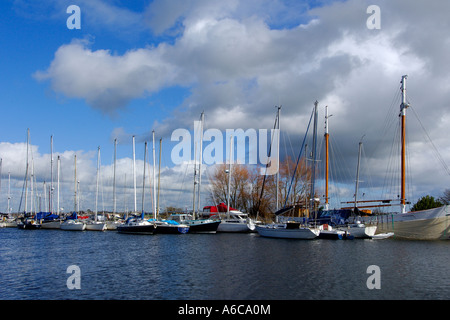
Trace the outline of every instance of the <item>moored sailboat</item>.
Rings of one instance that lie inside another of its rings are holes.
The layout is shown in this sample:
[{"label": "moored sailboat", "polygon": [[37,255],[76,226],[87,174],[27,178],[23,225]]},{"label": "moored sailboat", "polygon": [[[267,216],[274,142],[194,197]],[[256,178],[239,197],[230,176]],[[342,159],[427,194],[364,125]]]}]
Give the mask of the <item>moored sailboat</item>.
[{"label": "moored sailboat", "polygon": [[76,155],[74,155],[74,211],[71,216],[68,217],[61,223],[60,228],[61,230],[74,231],[84,231],[86,227],[86,224],[78,219],[78,213],[77,215],[78,210],[77,185],[77,164]]},{"label": "moored sailboat", "polygon": [[[400,206],[399,212],[381,214],[377,215],[377,233],[373,236],[376,238],[380,234],[399,239],[422,240],[450,240],[450,206],[446,205],[436,208],[419,211],[411,211],[407,212],[406,207],[407,202],[406,199],[406,110],[409,106],[406,101],[406,83],[407,75],[403,75],[401,81],[401,88],[402,100],[400,105],[401,135],[401,183]],[[384,200],[383,202],[391,201],[393,200]],[[390,206],[385,204],[380,206]],[[367,207],[377,207],[375,205]]]},{"label": "moored sailboat", "polygon": [[[276,222],[269,224],[264,224],[256,225],[255,229],[260,236],[274,238],[299,239],[309,240],[317,238],[321,231],[315,226],[311,226],[307,224],[303,224],[297,221],[289,221],[289,220],[283,223]],[[315,147],[315,142],[317,131],[317,106],[318,102],[316,100],[314,106],[300,151],[299,158],[302,153],[305,143],[306,138],[311,121],[314,116],[313,151],[313,155],[314,161],[316,156]],[[314,181],[315,177],[313,172],[311,179],[312,182],[311,187],[311,193],[312,203],[314,200]],[[289,209],[286,206],[276,212],[277,220],[279,214]]]},{"label": "moored sailboat", "polygon": [[86,230],[95,231],[105,231],[107,227],[106,221],[102,221],[98,220],[98,199],[99,183],[100,163],[100,147],[98,147],[97,166],[97,173],[96,194],[95,207],[94,220],[87,221],[86,224]]}]

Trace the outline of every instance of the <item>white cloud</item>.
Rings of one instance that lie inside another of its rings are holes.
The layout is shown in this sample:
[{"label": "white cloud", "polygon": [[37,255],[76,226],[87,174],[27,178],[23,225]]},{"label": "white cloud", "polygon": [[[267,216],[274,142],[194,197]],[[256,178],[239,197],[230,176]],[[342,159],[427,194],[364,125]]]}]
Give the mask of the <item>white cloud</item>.
[{"label": "white cloud", "polygon": [[[144,14],[148,25],[155,34],[177,35],[170,41],[156,46],[130,50],[119,56],[107,50],[92,50],[86,41],[76,41],[60,47],[47,70],[35,73],[36,78],[50,81],[55,91],[68,97],[84,99],[88,104],[106,114],[113,114],[134,99],[140,99],[166,87],[177,86],[190,87],[191,93],[170,117],[154,125],[167,133],[176,128],[188,128],[205,109],[208,125],[221,129],[237,127],[246,128],[272,128],[274,114],[273,105],[283,104],[282,116],[283,130],[298,137],[303,134],[314,101],[318,100],[321,107],[328,105],[334,116],[331,123],[332,133],[338,141],[344,141],[342,148],[348,166],[354,168],[358,140],[366,133],[365,144],[371,155],[385,120],[385,112],[398,88],[402,74],[409,74],[408,97],[423,117],[423,122],[431,137],[439,139],[448,124],[448,109],[444,102],[449,100],[447,54],[450,50],[449,22],[445,15],[450,3],[436,0],[432,5],[424,2],[396,1],[376,1],[381,9],[381,30],[368,30],[366,26],[366,9],[370,2],[352,1],[330,2],[311,9],[300,3],[293,7],[281,1],[153,1]],[[416,165],[419,175],[427,175],[427,163],[418,161]],[[385,147],[372,156],[378,159],[387,154]],[[434,188],[430,182],[420,178],[415,181]],[[441,177],[439,186],[446,187],[447,177]],[[449,153],[444,151],[444,159],[449,163]],[[422,145],[417,145],[421,153],[427,152]],[[278,18],[285,23],[276,24]]]}]

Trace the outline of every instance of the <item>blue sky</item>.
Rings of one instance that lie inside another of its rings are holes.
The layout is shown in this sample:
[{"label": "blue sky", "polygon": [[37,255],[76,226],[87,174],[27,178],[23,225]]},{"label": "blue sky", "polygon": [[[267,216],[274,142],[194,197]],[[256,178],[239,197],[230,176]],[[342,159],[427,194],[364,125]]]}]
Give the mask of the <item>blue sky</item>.
[{"label": "blue sky", "polygon": [[[202,0],[180,1],[159,1],[53,0],[44,2],[29,0],[7,0],[0,3],[0,107],[3,119],[0,134],[3,182],[8,171],[12,172],[16,189],[20,189],[25,164],[19,165],[13,149],[26,142],[26,132],[29,127],[34,152],[41,179],[50,179],[45,161],[50,151],[50,135],[54,140],[54,154],[65,154],[65,180],[71,180],[70,159],[75,152],[86,175],[85,188],[90,190],[95,175],[96,149],[101,146],[102,163],[106,168],[112,164],[113,138],[119,138],[118,156],[128,171],[131,154],[131,136],[136,135],[136,158],[143,160],[143,141],[149,141],[151,149],[151,131],[155,130],[157,139],[164,138],[162,166],[167,168],[166,184],[174,186],[186,170],[173,165],[170,152],[175,145],[168,140],[176,128],[192,129],[193,123],[205,112],[206,128],[229,129],[270,129],[273,124],[276,105],[282,105],[282,135],[288,136],[296,151],[301,141],[314,101],[319,100],[321,118],[326,104],[333,115],[330,126],[348,172],[354,173],[359,138],[365,134],[365,145],[371,157],[369,166],[376,169],[374,181],[381,181],[382,155],[388,155],[388,150],[373,151],[380,143],[379,132],[403,74],[408,74],[408,92],[422,121],[447,164],[450,156],[449,145],[440,133],[448,127],[450,120],[447,95],[449,37],[446,13],[447,1],[438,1],[426,6],[425,1],[263,1],[210,1]],[[411,140],[414,144],[411,161],[418,171],[414,179],[414,198],[429,192],[437,196],[448,186],[448,175],[436,173],[422,156],[428,149],[419,139],[418,131],[411,128]],[[371,30],[366,26],[367,6],[377,4],[381,10],[381,30]],[[69,30],[66,25],[68,5],[77,4],[81,10],[81,30]],[[339,192],[347,197],[352,194],[352,178],[348,177]],[[178,194],[167,191],[167,198],[179,199]],[[182,206],[189,202],[187,198],[176,205]]]}]

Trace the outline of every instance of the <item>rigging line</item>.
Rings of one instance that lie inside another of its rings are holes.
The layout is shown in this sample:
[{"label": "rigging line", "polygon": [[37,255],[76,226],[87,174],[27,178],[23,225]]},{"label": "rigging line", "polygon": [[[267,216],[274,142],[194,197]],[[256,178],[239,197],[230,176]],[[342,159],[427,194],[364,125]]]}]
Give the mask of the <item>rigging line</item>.
[{"label": "rigging line", "polygon": [[286,203],[289,196],[289,195],[294,178],[303,150],[309,129],[311,122],[312,119],[314,115],[314,108],[313,108],[307,128],[303,141],[302,146],[298,155],[297,162],[291,180],[288,191],[286,195],[286,197],[284,207],[286,207]]},{"label": "rigging line", "polygon": [[[266,165],[265,172],[263,179],[260,196],[258,202],[257,209],[256,207],[256,212],[259,212],[259,208],[261,203],[261,199],[263,196],[264,189],[266,178],[267,175],[266,175],[269,162],[269,160]],[[272,147],[273,143],[274,135],[271,135],[271,142],[269,148],[269,158],[271,158],[272,152]],[[279,125],[279,120],[278,113],[274,123],[274,130],[276,129],[277,125],[278,123]],[[279,168],[279,164],[278,162],[278,166]]]},{"label": "rigging line", "polygon": [[384,142],[387,135],[390,131],[390,128],[396,123],[395,118],[396,120],[397,106],[400,102],[401,94],[401,90],[396,89],[393,97],[390,104],[385,113],[385,117],[383,122],[383,126],[380,131],[384,134],[376,140],[378,141],[375,146],[372,150],[371,157],[372,159],[377,154],[381,144]]},{"label": "rigging line", "polygon": [[422,129],[429,141],[432,146],[436,156],[441,163],[444,169],[447,173],[449,175],[450,175],[450,171],[449,168],[440,154],[437,148],[431,139],[431,138],[420,120],[420,119],[412,106],[410,104],[410,109],[414,111],[413,112]]}]

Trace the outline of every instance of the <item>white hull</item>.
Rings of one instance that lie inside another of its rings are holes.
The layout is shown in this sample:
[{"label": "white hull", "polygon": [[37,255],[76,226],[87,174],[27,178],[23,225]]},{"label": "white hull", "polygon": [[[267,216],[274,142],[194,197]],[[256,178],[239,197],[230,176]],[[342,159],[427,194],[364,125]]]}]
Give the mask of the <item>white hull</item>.
[{"label": "white hull", "polygon": [[414,240],[450,240],[450,204],[442,207],[427,210],[405,213],[403,214],[399,213],[380,215],[378,218],[377,233],[394,233],[394,238]]},{"label": "white hull", "polygon": [[4,227],[17,227],[17,221],[15,220],[10,220],[8,221],[9,220],[3,222]]},{"label": "white hull", "polygon": [[44,229],[60,229],[61,223],[61,221],[59,220],[54,220],[56,221],[42,222],[41,224],[41,228]]},{"label": "white hull", "polygon": [[368,238],[372,238],[375,234],[377,230],[377,226],[373,225],[367,226],[363,224],[359,225],[352,225],[345,227],[339,227],[338,229],[342,231],[346,231],[347,232],[356,238],[363,239]]},{"label": "white hull", "polygon": [[107,224],[104,222],[95,222],[94,221],[86,223],[86,230],[93,231],[105,231],[107,227]]},{"label": "white hull", "polygon": [[117,230],[117,227],[124,223],[125,222],[119,221],[106,221],[106,229],[109,230]]},{"label": "white hull", "polygon": [[63,222],[60,227],[61,230],[74,231],[81,231],[85,230],[86,226],[87,225],[83,223],[78,221],[71,220],[67,220]]},{"label": "white hull", "polygon": [[267,237],[275,238],[298,239],[312,239],[317,238],[320,232],[319,229],[310,228],[306,227],[294,228],[286,228],[286,224],[272,224],[270,225],[262,225],[256,226],[256,230],[260,236]]},{"label": "white hull", "polygon": [[254,230],[255,228],[253,223],[242,220],[224,219],[226,220],[221,220],[221,222],[218,227],[217,232],[222,232],[241,233],[250,232]]}]

